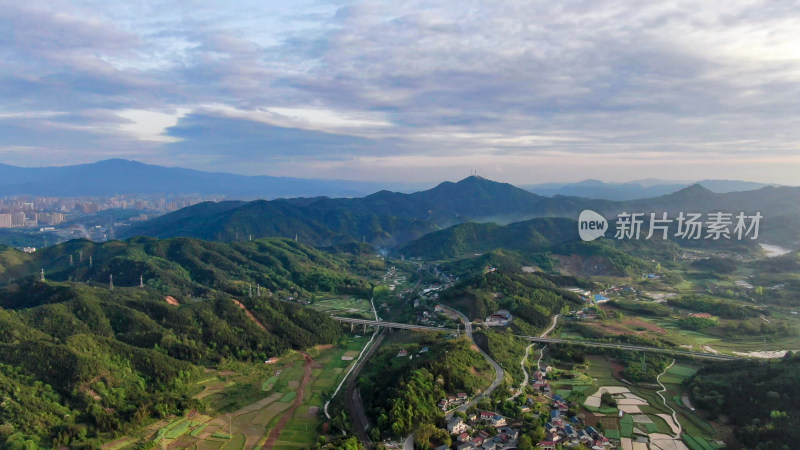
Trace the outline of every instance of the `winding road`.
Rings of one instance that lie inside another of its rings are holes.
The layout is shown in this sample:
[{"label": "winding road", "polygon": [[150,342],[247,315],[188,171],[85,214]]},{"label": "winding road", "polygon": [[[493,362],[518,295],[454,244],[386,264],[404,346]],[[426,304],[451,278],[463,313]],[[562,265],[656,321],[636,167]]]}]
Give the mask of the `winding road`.
[{"label": "winding road", "polygon": [[467,336],[490,364],[492,365],[495,371],[495,378],[488,388],[482,393],[464,404],[453,410],[449,411],[446,415],[448,421],[456,411],[464,412],[470,407],[476,404],[484,398],[489,397],[498,386],[502,383],[505,373],[501,366],[482,349],[477,344],[474,339],[472,332],[472,324],[466,315],[459,311],[449,307],[444,308],[451,311],[461,318],[465,325],[465,332]]},{"label": "winding road", "polygon": [[[520,363],[524,376],[525,377],[514,395],[506,400],[512,400],[520,396],[529,382],[529,374],[525,366],[530,350],[536,343],[535,342],[527,346],[523,357]],[[543,332],[539,337],[545,337],[555,329],[560,313],[554,316],[550,327]],[[541,350],[539,358],[537,361],[537,370],[543,355],[543,352],[546,347],[546,344]]]},{"label": "winding road", "polygon": [[675,436],[676,439],[679,439],[682,433],[682,427],[679,421],[678,422],[676,411],[671,407],[667,403],[666,399],[662,393],[665,393],[667,389],[666,388],[663,383],[660,382],[660,377],[666,373],[675,363],[674,358],[671,363],[662,373],[657,376],[657,381],[662,389],[656,393],[661,397],[664,404],[671,412],[672,418],[675,425],[677,426],[678,432]]}]

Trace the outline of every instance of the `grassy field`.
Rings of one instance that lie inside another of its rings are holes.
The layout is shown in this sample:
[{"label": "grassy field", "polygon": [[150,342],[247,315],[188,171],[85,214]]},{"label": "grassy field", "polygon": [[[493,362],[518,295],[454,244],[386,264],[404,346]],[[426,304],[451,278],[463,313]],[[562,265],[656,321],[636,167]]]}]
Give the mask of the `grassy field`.
[{"label": "grassy field", "polygon": [[[134,448],[149,442],[171,449],[219,450],[260,448],[270,431],[293,404],[298,396],[299,380],[303,377],[305,360],[301,354],[290,352],[273,364],[233,362],[226,362],[208,373],[208,377],[196,383],[197,398],[204,398],[212,410],[211,416],[193,412],[188,416],[157,423],[137,435],[117,440],[104,447],[108,449]],[[313,358],[311,379],[302,402],[280,434],[275,448],[308,448],[315,442],[322,415],[321,409],[325,395],[332,393],[353,360],[342,360],[343,356],[358,355],[368,338],[345,338],[340,345],[308,349],[307,353]]]},{"label": "grassy field", "polygon": [[359,318],[370,319],[374,319],[374,315],[372,311],[372,307],[369,300],[345,296],[329,297],[317,298],[310,307],[324,313],[338,316]]},{"label": "grassy field", "polygon": [[[279,435],[274,448],[308,448],[316,442],[318,425],[324,416],[321,410],[326,395],[330,395],[342,379],[348,367],[353,361],[341,359],[345,356],[357,356],[363,347],[369,341],[367,337],[349,338],[343,346],[338,346],[315,353],[308,353],[315,359],[312,368],[312,378],[306,389],[302,403],[292,416]],[[275,426],[280,417],[276,416],[267,425],[268,431]],[[291,400],[279,399],[282,401],[293,401],[297,391],[290,391]]]}]

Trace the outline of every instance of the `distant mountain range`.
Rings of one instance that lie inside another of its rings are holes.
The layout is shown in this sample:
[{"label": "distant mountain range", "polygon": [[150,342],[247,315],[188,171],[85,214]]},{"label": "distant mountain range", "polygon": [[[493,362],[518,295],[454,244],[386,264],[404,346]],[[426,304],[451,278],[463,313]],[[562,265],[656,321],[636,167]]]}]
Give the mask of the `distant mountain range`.
[{"label": "distant mountain range", "polygon": [[0,164],[0,192],[4,195],[83,196],[109,196],[117,194],[188,194],[221,195],[233,198],[268,198],[325,195],[339,197],[362,196],[382,188],[374,183],[351,181],[308,179],[266,176],[247,176],[224,173],[213,173],[181,168],[164,167],[120,159],[110,159],[94,163],[57,167],[26,168]]},{"label": "distant mountain range", "polygon": [[[648,213],[668,212],[672,217],[679,212],[760,212],[763,216],[762,236],[771,238],[772,242],[794,245],[800,240],[797,228],[788,224],[800,222],[800,187],[769,187],[743,192],[716,193],[696,184],[674,193],[653,198],[628,201],[613,201],[561,196],[544,197],[506,183],[500,183],[472,175],[456,183],[446,182],[428,190],[407,194],[383,191],[361,198],[301,198],[269,201],[204,203],[162,216],[130,228],[122,234],[130,237],[139,234],[157,237],[185,236],[220,241],[232,241],[272,236],[295,237],[305,243],[321,246],[362,241],[378,246],[396,247],[414,240],[430,232],[466,222],[490,222],[504,224],[542,217],[559,217],[575,219],[583,209],[591,209],[613,219],[621,211]],[[780,223],[781,227],[769,227],[769,222]]]},{"label": "distant mountain range", "polygon": [[[376,183],[342,180],[328,180],[265,176],[247,176],[224,173],[214,173],[181,168],[159,166],[121,159],[110,159],[89,164],[55,167],[25,168],[0,163],[0,192],[4,195],[85,196],[109,196],[117,194],[188,194],[219,195],[237,199],[266,199],[325,196],[330,197],[360,197],[385,189],[390,189],[408,192],[421,188],[422,183]],[[690,186],[689,182],[643,180],[627,183],[606,183],[596,180],[586,180],[578,183],[553,183],[521,186],[526,190],[545,197],[562,196],[573,196],[596,199],[627,200],[646,198],[668,194]],[[740,181],[705,180],[698,183],[714,192],[720,193],[758,189],[766,184]],[[447,189],[443,188],[437,191],[446,196]]]},{"label": "distant mountain range", "polygon": [[564,196],[573,196],[597,199],[617,200],[619,201],[649,198],[669,194],[685,188],[693,184],[698,184],[716,193],[723,193],[753,190],[768,186],[768,184],[733,180],[703,180],[696,183],[653,180],[646,180],[623,183],[608,183],[598,180],[590,179],[575,183],[550,183],[520,186],[526,190],[541,195],[551,197],[559,195]]}]

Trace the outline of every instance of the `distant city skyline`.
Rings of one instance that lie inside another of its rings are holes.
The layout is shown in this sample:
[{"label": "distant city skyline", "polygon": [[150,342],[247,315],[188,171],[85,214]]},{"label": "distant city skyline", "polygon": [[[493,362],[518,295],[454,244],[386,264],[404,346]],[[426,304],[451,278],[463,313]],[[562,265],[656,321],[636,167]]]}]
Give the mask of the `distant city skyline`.
[{"label": "distant city skyline", "polygon": [[604,181],[729,179],[795,185],[800,166],[800,48],[796,45],[800,7],[793,2],[720,1],[643,3],[628,1],[588,2],[459,2],[451,1],[385,3],[338,1],[192,3],[28,1],[24,3],[1,1],[0,26],[9,31],[0,38],[0,162],[25,167],[82,164],[109,158],[124,158],[158,165],[227,173],[397,183],[428,183],[465,178],[476,168],[480,176],[519,185],[599,179]]}]

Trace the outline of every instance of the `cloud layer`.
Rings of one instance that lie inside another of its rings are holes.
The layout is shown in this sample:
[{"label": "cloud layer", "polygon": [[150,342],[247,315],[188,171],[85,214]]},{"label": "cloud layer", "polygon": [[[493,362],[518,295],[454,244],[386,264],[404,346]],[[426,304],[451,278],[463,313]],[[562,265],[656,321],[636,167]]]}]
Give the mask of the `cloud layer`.
[{"label": "cloud layer", "polygon": [[796,30],[800,29],[800,7],[793,1],[638,2],[569,0],[514,2],[447,1],[403,2],[284,2],[292,6],[264,5],[271,2],[234,2],[221,7],[211,2],[4,2],[0,12],[0,100],[0,162],[32,166],[86,162],[112,156],[194,168],[308,177],[420,181],[461,178],[473,168],[490,177],[522,183],[600,178],[623,181],[639,178],[738,178],[795,184],[800,162],[800,50]]}]

